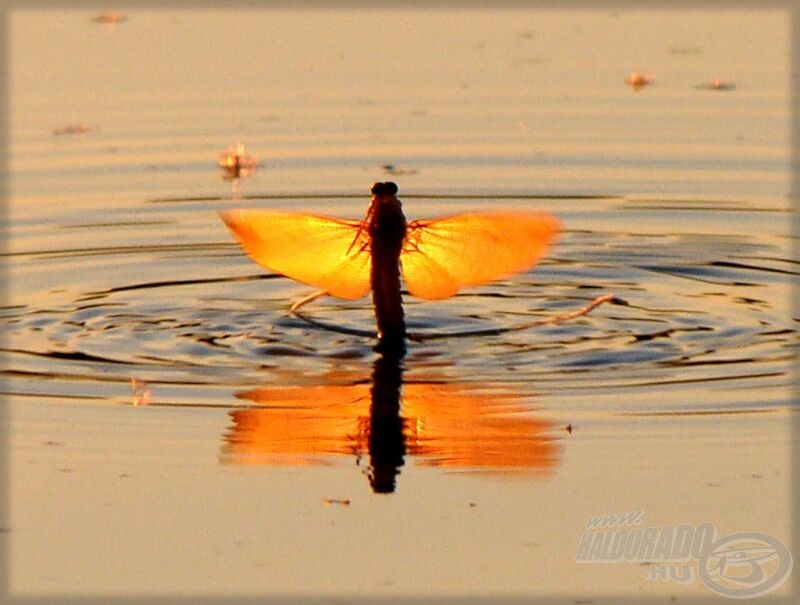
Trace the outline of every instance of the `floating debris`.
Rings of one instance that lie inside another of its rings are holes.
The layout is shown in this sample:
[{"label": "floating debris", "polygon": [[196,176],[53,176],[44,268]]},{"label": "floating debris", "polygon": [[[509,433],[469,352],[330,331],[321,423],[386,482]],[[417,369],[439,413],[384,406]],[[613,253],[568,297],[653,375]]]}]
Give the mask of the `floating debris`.
[{"label": "floating debris", "polygon": [[349,506],[351,504],[351,500],[349,498],[341,499],[330,498],[326,498],[322,500],[326,506],[335,505]]},{"label": "floating debris", "polygon": [[131,381],[133,394],[132,399],[132,406],[147,406],[151,400],[152,392],[147,382],[136,377],[132,377]]},{"label": "floating debris", "polygon": [[113,12],[106,13],[102,13],[95,16],[92,20],[93,22],[103,24],[116,24],[121,23],[127,21],[127,17],[119,13]]},{"label": "floating debris", "polygon": [[631,86],[637,91],[644,87],[655,83],[655,78],[651,75],[636,72],[632,72],[624,81]]},{"label": "floating debris", "polygon": [[70,124],[63,127],[57,128],[52,131],[54,135],[69,135],[84,134],[90,132],[91,128],[85,123],[81,122],[82,123]]},{"label": "floating debris", "polygon": [[397,166],[390,164],[385,164],[381,166],[383,170],[387,173],[395,176],[417,174],[418,171],[416,169]]},{"label": "floating debris", "polygon": [[218,165],[225,171],[224,178],[235,179],[246,176],[256,171],[259,163],[254,158],[246,153],[245,147],[242,143],[237,143],[229,148],[226,152],[220,154]]},{"label": "floating debris", "polygon": [[736,89],[735,83],[718,78],[714,78],[702,84],[695,86],[696,89],[707,90],[728,91]]}]

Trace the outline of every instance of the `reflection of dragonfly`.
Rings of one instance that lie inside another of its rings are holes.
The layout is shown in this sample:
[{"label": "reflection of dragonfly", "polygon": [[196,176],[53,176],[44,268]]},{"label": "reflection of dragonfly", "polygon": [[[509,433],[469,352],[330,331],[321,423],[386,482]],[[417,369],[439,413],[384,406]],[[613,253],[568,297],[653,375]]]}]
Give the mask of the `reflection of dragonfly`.
[{"label": "reflection of dragonfly", "polygon": [[404,354],[406,333],[400,287],[400,271],[410,294],[433,300],[454,296],[462,287],[482,284],[532,267],[540,258],[561,227],[551,215],[526,212],[479,212],[406,222],[394,182],[373,184],[371,201],[365,220],[359,221],[272,210],[241,210],[222,211],[221,216],[248,254],[259,264],[303,283],[315,286],[334,296],[347,299],[358,299],[372,291],[381,351]]},{"label": "reflection of dragonfly", "polygon": [[466,472],[494,474],[517,473],[549,474],[558,462],[561,449],[554,422],[520,413],[527,411],[514,394],[474,392],[464,385],[430,382],[402,383],[402,363],[396,358],[380,355],[375,362],[370,386],[355,376],[331,376],[330,381],[339,384],[287,387],[270,386],[237,393],[238,398],[264,405],[231,411],[232,426],[226,436],[220,460],[228,464],[282,465],[323,464],[329,456],[351,455],[358,459],[367,458],[367,473],[373,490],[379,493],[394,492],[397,477],[408,456],[413,456],[419,465]]}]

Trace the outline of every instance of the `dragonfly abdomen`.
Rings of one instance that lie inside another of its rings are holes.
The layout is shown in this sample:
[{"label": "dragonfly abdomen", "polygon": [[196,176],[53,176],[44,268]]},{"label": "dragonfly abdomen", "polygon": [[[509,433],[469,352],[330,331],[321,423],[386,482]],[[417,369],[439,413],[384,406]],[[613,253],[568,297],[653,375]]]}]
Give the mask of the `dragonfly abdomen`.
[{"label": "dragonfly abdomen", "polygon": [[405,352],[405,341],[406,333],[400,285],[400,255],[406,233],[406,221],[400,200],[396,198],[397,186],[393,183],[374,183],[372,190],[373,195],[368,216],[368,229],[370,237],[371,267],[371,281],[373,300],[379,335],[378,349],[385,353],[392,353],[402,356]]}]

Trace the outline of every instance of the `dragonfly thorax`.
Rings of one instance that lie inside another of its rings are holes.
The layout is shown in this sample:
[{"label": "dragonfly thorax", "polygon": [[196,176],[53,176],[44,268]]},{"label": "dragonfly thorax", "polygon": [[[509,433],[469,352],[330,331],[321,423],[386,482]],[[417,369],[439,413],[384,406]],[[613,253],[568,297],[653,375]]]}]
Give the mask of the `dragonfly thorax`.
[{"label": "dragonfly thorax", "polygon": [[373,250],[377,246],[386,250],[383,254],[395,250],[398,257],[406,234],[407,225],[400,200],[393,194],[375,194],[372,199],[367,219],[368,223],[368,232],[370,236]]}]

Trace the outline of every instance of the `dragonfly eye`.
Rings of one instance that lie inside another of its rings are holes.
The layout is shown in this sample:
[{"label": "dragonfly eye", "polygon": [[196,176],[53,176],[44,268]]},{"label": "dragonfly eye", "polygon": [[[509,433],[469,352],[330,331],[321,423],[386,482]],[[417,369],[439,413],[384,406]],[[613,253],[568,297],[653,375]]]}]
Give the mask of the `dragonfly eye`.
[{"label": "dragonfly eye", "polygon": [[398,188],[396,184],[392,182],[377,182],[372,185],[371,190],[372,195],[394,195],[398,192]]}]

